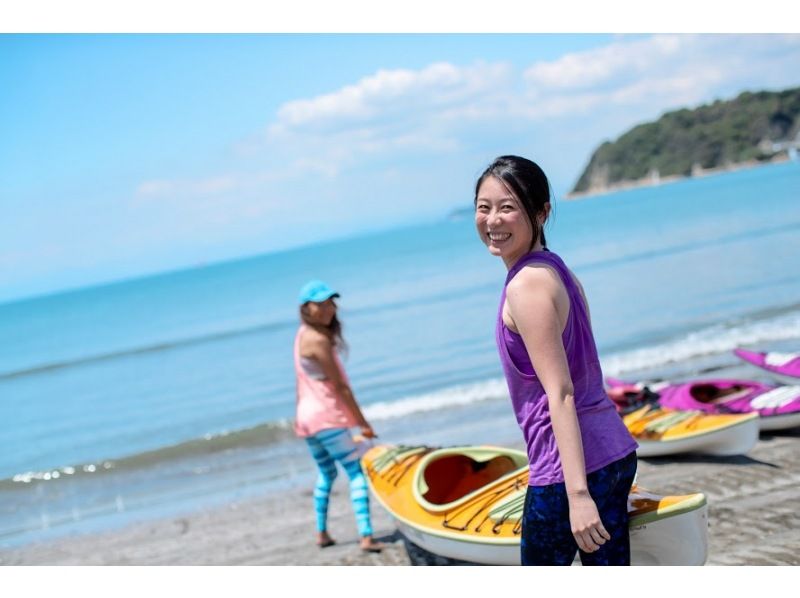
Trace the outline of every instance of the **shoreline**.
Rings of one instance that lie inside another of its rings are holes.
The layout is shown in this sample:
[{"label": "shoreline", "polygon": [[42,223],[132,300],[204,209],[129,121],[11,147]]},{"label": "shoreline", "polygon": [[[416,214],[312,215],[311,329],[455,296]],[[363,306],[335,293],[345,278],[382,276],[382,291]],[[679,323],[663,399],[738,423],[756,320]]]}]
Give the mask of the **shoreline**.
[{"label": "shoreline", "polygon": [[677,174],[655,177],[649,176],[634,180],[625,180],[600,187],[596,187],[577,192],[569,192],[563,196],[563,201],[574,201],[593,197],[606,195],[617,192],[650,187],[656,187],[685,180],[700,178],[777,164],[793,161],[787,154],[782,154],[772,159],[763,161],[753,160],[705,169],[700,168],[694,169],[690,175],[681,175]]},{"label": "shoreline", "polygon": [[[345,480],[338,479],[330,503],[329,529],[338,544],[321,550],[314,545],[314,519],[311,487],[243,501],[233,501],[223,506],[135,524],[119,530],[65,538],[0,551],[0,565],[411,565],[402,539],[389,515],[372,496],[370,503],[375,537],[387,545],[381,554],[361,553]],[[709,499],[709,565],[800,565],[800,514],[795,507],[800,480],[800,427],[787,431],[762,434],[756,447],[747,455],[729,457],[683,456],[639,459],[638,479],[642,486],[657,492],[677,494],[702,490]]]},{"label": "shoreline", "polygon": [[[330,513],[330,531],[339,544],[321,551],[313,545],[314,517],[312,501],[313,463],[301,449],[296,466],[308,465],[308,474],[302,483],[281,483],[281,487],[253,487],[243,496],[241,490],[244,477],[252,477],[252,467],[226,472],[228,488],[241,488],[236,496],[211,503],[196,501],[117,525],[72,532],[0,548],[0,565],[65,564],[233,565],[242,564],[279,565],[315,564],[330,565],[412,565],[392,520],[373,497],[371,505],[375,535],[389,546],[381,555],[365,555],[358,550],[354,520],[349,501],[346,476],[340,475],[334,487]],[[708,564],[756,564],[745,554],[729,556],[727,545],[738,541],[739,527],[756,513],[781,525],[758,529],[752,540],[765,551],[771,546],[783,547],[777,562],[784,564],[800,564],[800,551],[800,516],[780,506],[796,502],[800,485],[800,426],[791,431],[762,437],[750,455],[725,458],[694,456],[640,460],[639,479],[643,487],[659,493],[678,494],[701,491],[707,493],[711,507]],[[381,437],[394,444],[432,444],[438,446],[487,443],[520,448],[518,429],[506,401],[491,401],[462,407],[467,413],[480,414],[481,426],[459,427],[466,420],[456,411],[449,412],[456,430],[443,437],[437,430],[439,423],[432,427],[416,424],[386,431]],[[701,376],[746,378],[754,376],[748,365],[725,354],[692,361],[692,368],[661,366],[639,371],[632,379],[683,378]],[[714,532],[718,515],[730,529],[719,535]],[[788,533],[776,541],[767,535],[783,531]],[[257,469],[270,468],[263,454]],[[200,486],[183,488],[183,493],[203,490]],[[757,564],[767,564],[769,558],[761,554]],[[778,490],[776,498],[769,493]]]}]

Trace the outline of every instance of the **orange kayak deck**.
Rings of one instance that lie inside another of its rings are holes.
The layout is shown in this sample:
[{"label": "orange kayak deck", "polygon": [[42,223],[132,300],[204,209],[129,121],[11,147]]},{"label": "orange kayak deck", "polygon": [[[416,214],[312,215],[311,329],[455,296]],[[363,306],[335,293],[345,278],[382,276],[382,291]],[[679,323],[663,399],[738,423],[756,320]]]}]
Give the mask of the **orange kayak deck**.
[{"label": "orange kayak deck", "polygon": [[758,413],[738,414],[709,414],[699,411],[682,411],[650,406],[644,406],[622,417],[623,421],[631,434],[635,439],[668,441],[695,437],[709,434],[740,425],[758,418]]},{"label": "orange kayak deck", "polygon": [[[521,451],[501,447],[483,446],[454,447],[441,449],[425,446],[398,446],[380,445],[372,448],[363,456],[362,463],[373,495],[393,517],[414,528],[437,536],[471,542],[494,544],[515,544],[519,542],[522,514],[529,473],[526,454]],[[629,497],[630,526],[635,527],[700,508],[707,503],[702,493],[674,496],[660,496],[634,486]]]}]

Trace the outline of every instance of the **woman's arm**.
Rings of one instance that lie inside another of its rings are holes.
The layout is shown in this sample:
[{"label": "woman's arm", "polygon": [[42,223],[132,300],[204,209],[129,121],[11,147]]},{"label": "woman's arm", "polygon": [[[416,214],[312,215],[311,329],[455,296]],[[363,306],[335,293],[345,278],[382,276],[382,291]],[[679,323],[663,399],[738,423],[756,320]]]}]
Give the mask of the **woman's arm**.
[{"label": "woman's arm", "polygon": [[547,395],[551,421],[559,453],[569,501],[572,531],[578,545],[585,552],[594,552],[610,538],[601,521],[595,504],[588,491],[582,442],[575,404],[574,391],[562,338],[562,334],[569,308],[569,298],[557,274],[544,267],[525,267],[516,275],[507,288],[507,301],[511,318],[523,340],[534,369]]},{"label": "woman's arm", "polygon": [[307,331],[301,341],[301,356],[311,358],[318,362],[326,378],[332,383],[342,399],[345,405],[353,415],[361,430],[362,435],[368,438],[372,438],[376,436],[364,416],[349,385],[343,378],[336,363],[334,355],[335,348],[331,340],[326,336],[314,330]]}]

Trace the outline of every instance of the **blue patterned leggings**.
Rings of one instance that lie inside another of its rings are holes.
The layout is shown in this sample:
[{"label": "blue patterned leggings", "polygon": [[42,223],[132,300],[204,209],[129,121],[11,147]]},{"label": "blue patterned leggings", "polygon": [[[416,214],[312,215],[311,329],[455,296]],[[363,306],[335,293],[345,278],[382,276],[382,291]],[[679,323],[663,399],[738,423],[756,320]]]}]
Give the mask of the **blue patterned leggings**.
[{"label": "blue patterned leggings", "polygon": [[364,536],[373,535],[370,520],[367,483],[362,471],[357,447],[350,434],[349,430],[345,428],[325,429],[305,439],[319,470],[319,473],[314,491],[314,498],[318,532],[326,531],[329,499],[333,483],[337,476],[336,460],[340,463],[349,477],[350,485],[350,496],[355,514],[359,535]]},{"label": "blue patterned leggings", "polygon": [[588,489],[597,506],[600,519],[612,538],[591,554],[580,551],[571,531],[568,500],[564,482],[545,486],[529,486],[526,495],[522,525],[521,548],[522,565],[571,565],[578,551],[583,565],[630,565],[630,551],[627,504],[629,492],[633,482],[637,466],[637,455],[633,452],[625,457],[587,475]]}]

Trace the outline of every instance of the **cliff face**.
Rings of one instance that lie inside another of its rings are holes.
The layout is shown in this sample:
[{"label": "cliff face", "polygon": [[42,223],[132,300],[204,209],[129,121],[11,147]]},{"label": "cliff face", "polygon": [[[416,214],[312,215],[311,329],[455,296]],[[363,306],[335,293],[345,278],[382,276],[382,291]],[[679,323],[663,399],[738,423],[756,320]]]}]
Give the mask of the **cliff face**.
[{"label": "cliff face", "polygon": [[571,193],[596,192],[642,180],[657,181],[666,178],[689,176],[703,170],[721,168],[748,162],[770,160],[800,143],[800,87],[777,92],[746,92],[729,101],[719,101],[692,109],[683,109],[667,113],[654,122],[638,125],[613,142],[605,142],[596,149]]}]

